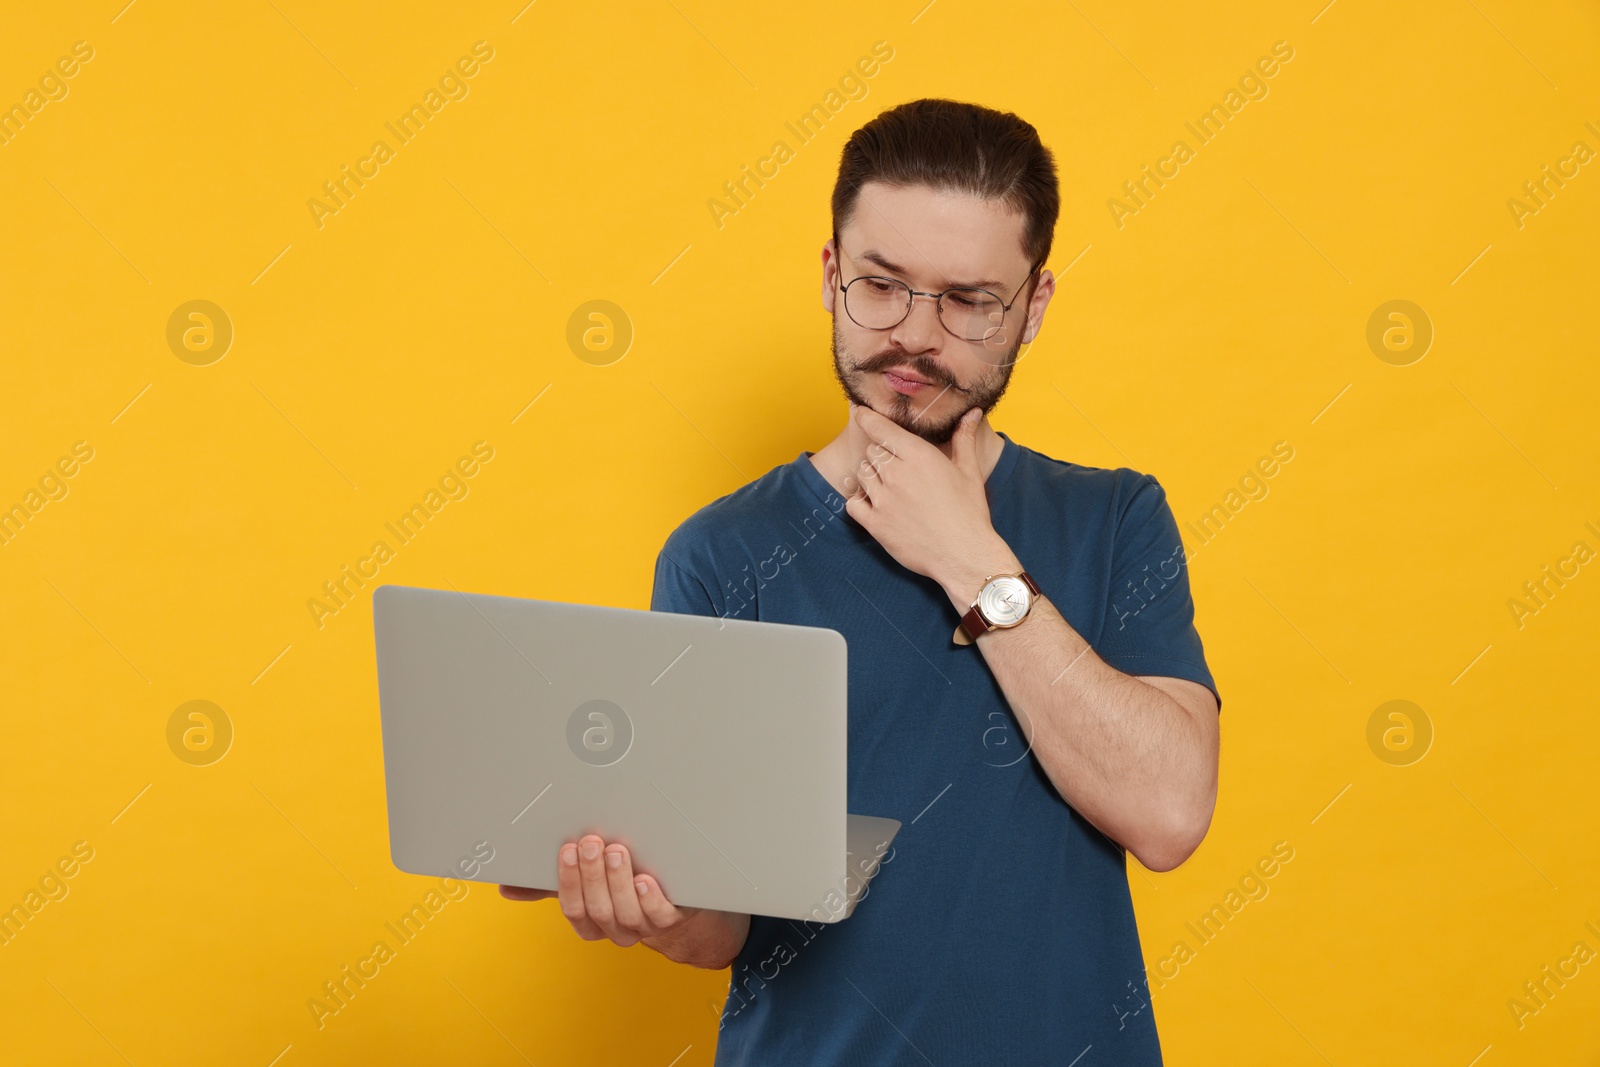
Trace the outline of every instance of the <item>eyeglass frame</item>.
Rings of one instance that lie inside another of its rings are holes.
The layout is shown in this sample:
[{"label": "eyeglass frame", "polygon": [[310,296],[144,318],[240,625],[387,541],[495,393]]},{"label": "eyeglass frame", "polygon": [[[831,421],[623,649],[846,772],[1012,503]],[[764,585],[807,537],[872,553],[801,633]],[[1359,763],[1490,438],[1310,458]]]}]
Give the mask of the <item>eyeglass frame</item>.
[{"label": "eyeglass frame", "polygon": [[[969,339],[955,333],[944,321],[942,315],[942,297],[951,292],[977,292],[993,298],[1001,303],[1002,311],[999,327],[1003,327],[1005,316],[1020,297],[1022,289],[1036,276],[1045,262],[1042,258],[1032,268],[1014,294],[1010,302],[1005,302],[996,294],[980,287],[970,286],[956,286],[934,293],[917,291],[904,281],[881,275],[859,275],[839,287],[839,291],[845,294],[845,309],[848,318],[860,328],[878,331],[893,329],[906,321],[909,316],[918,295],[932,297],[935,301],[936,318],[947,333],[965,343],[984,344],[988,339]],[[863,326],[848,311],[848,287],[861,279],[874,279],[888,282],[905,288],[909,293],[905,311],[901,319],[889,326],[879,327]],[[843,255],[842,245],[835,233],[834,246],[836,251]]]}]

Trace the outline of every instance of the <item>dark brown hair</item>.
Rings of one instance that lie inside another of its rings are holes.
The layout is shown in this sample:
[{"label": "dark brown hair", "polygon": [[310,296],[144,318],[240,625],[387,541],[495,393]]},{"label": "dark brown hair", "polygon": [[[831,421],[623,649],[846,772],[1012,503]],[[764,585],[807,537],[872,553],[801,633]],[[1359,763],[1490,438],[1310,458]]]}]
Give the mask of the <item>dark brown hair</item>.
[{"label": "dark brown hair", "polygon": [[870,180],[897,186],[923,185],[939,190],[1001,200],[1024,216],[1023,250],[1031,265],[1042,264],[1049,254],[1059,210],[1059,192],[1053,154],[1043,145],[1034,127],[1014,114],[942,98],[927,98],[903,103],[878,115],[855,132],[843,147],[832,202],[834,234],[851,218],[862,186]]}]

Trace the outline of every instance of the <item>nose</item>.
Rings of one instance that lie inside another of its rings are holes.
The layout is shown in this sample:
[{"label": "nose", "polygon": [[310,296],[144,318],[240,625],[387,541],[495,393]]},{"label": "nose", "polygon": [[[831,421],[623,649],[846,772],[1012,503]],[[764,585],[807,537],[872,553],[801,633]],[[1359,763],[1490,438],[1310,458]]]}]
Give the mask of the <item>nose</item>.
[{"label": "nose", "polygon": [[938,316],[937,298],[923,294],[913,294],[912,305],[905,319],[890,331],[890,337],[908,353],[924,352],[935,348],[937,340],[944,332],[944,328]]}]

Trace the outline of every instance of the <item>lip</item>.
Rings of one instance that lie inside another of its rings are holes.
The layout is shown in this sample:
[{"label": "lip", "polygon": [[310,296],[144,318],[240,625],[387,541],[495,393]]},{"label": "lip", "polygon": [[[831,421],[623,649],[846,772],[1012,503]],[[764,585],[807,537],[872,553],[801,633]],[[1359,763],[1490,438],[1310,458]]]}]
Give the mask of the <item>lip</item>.
[{"label": "lip", "polygon": [[905,381],[924,385],[933,384],[921,378],[915,374],[908,371],[902,367],[894,367],[886,370],[884,373],[891,374]]},{"label": "lip", "polygon": [[888,385],[897,392],[909,396],[918,394],[923,390],[931,387],[931,383],[927,383],[916,379],[903,378],[893,371],[884,371],[884,378]]}]

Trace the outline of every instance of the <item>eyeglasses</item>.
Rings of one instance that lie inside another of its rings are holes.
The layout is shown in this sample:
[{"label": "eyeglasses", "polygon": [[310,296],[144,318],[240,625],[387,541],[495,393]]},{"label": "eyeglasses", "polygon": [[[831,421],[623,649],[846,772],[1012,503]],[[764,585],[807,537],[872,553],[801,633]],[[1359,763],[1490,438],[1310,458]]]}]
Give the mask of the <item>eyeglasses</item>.
[{"label": "eyeglasses", "polygon": [[[989,342],[1002,330],[1004,317],[1020,295],[1022,289],[1043,264],[1041,260],[1031,270],[1009,303],[983,288],[953,287],[938,293],[918,292],[900,280],[881,276],[859,276],[841,286],[847,316],[859,326],[876,331],[896,327],[908,317],[916,295],[935,298],[937,316],[947,332],[967,342]],[[836,236],[835,247],[840,247]]]}]

